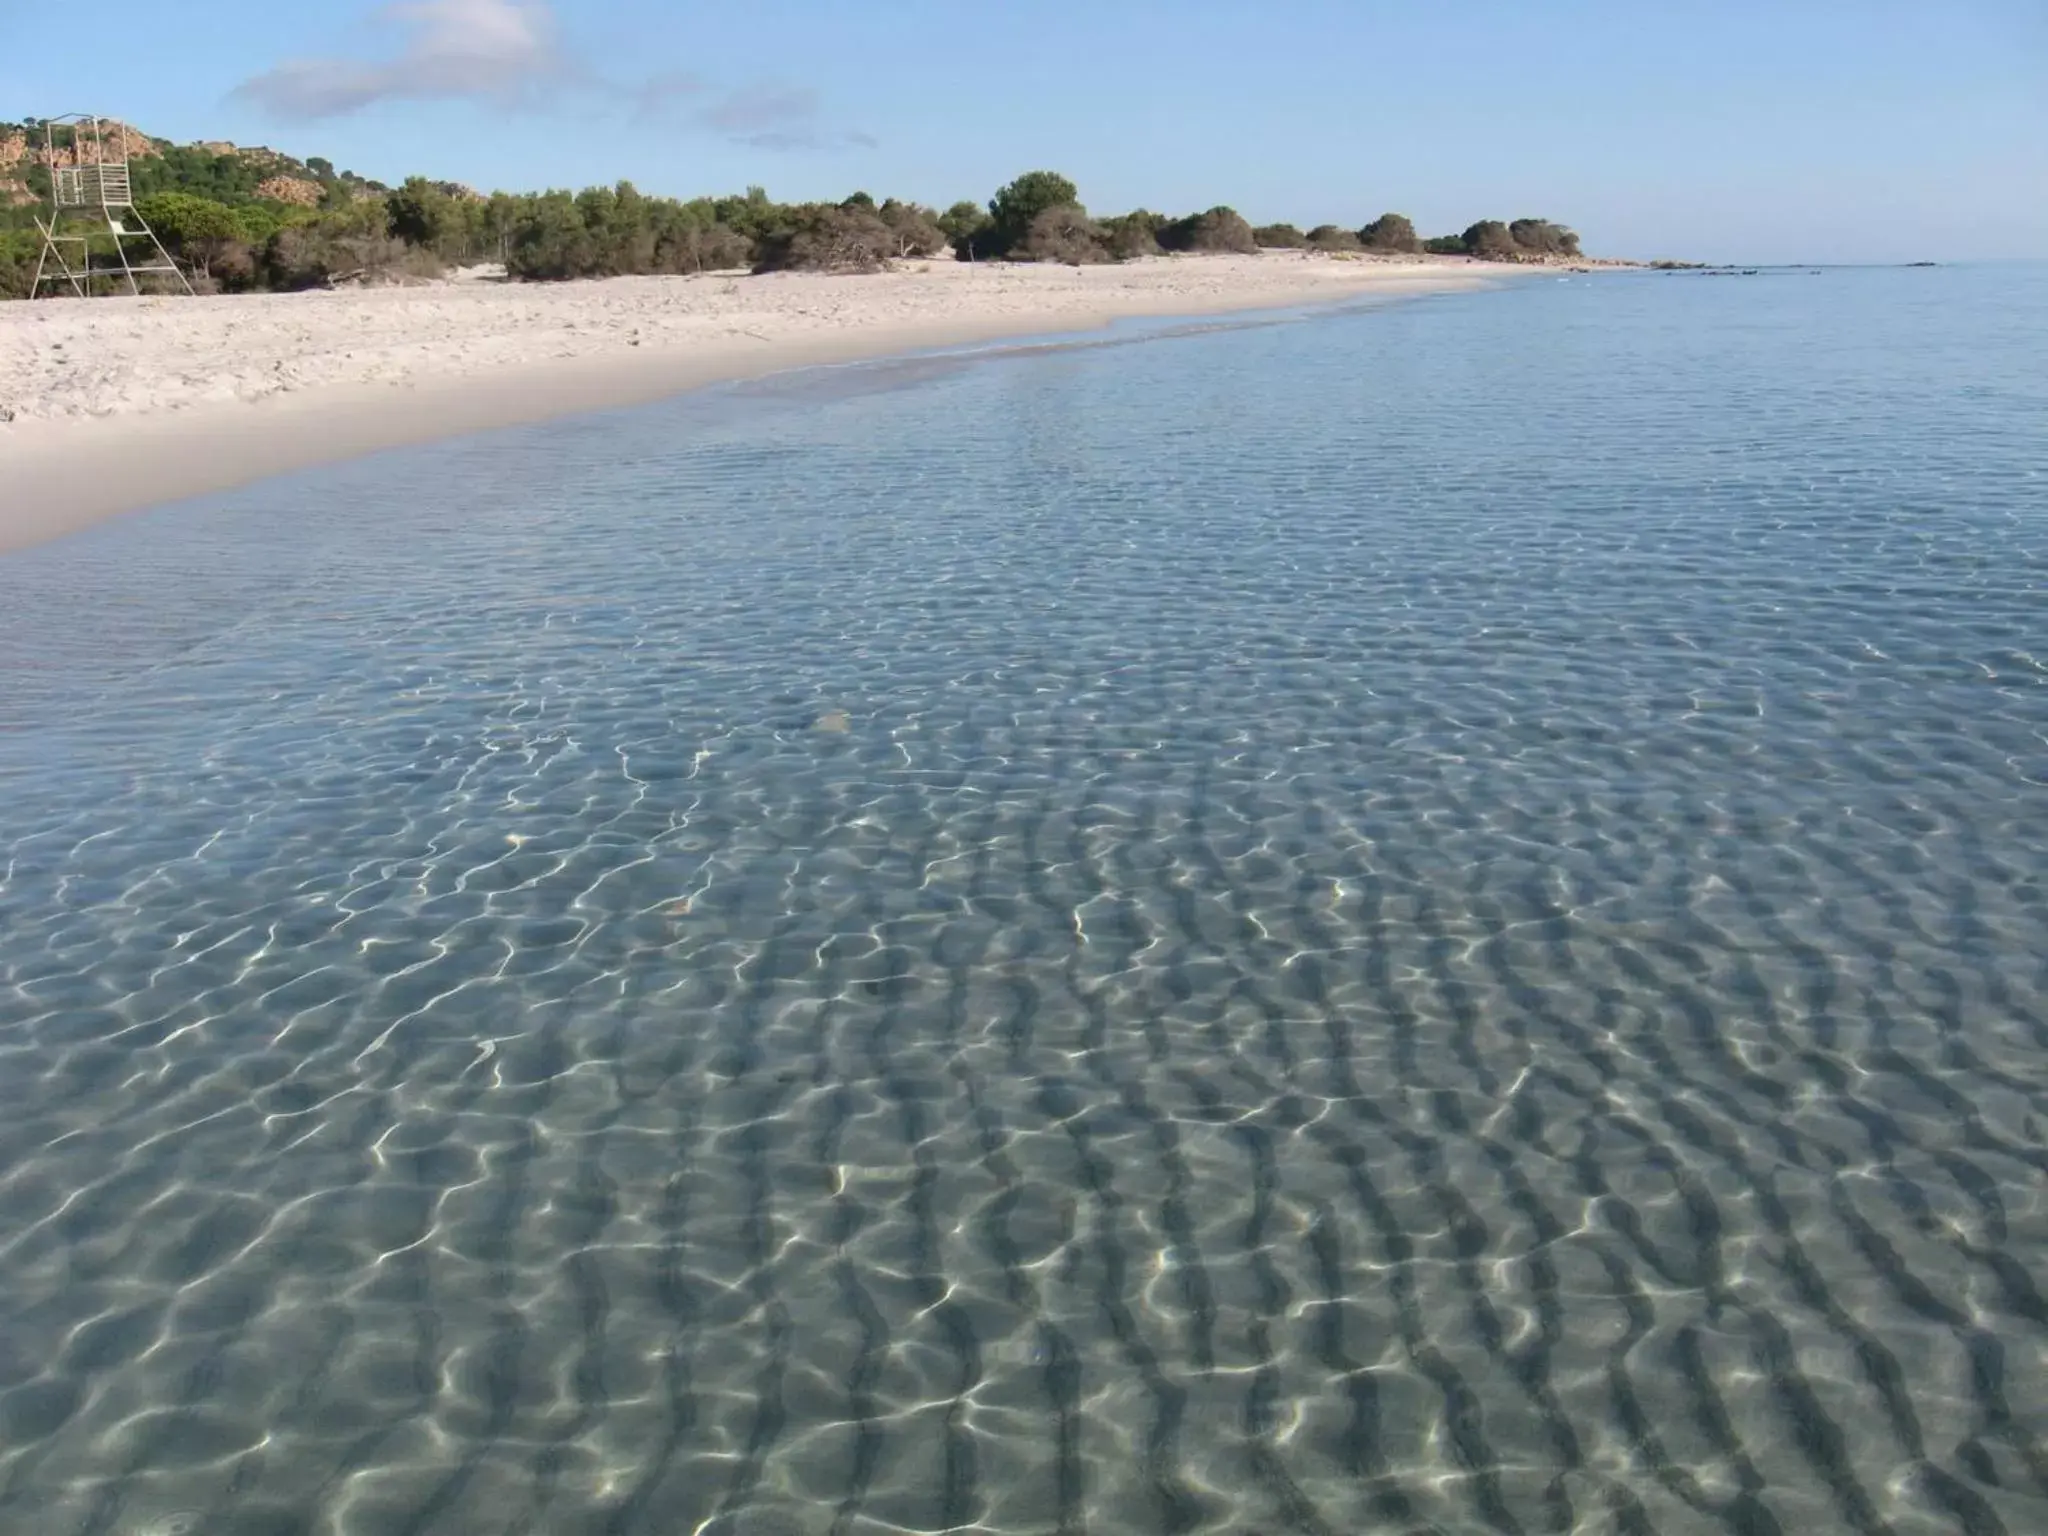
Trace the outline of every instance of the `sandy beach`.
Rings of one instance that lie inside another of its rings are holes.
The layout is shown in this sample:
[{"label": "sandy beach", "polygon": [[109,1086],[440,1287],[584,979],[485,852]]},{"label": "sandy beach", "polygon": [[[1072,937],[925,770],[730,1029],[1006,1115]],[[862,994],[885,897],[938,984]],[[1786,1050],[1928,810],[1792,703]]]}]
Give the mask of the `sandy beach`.
[{"label": "sandy beach", "polygon": [[715,382],[981,341],[1086,332],[1125,318],[1208,314],[1480,287],[1504,270],[1452,261],[1335,259],[1292,252],[1258,256],[1159,259],[1095,268],[916,261],[872,276],[710,274],[693,277],[641,277],[545,286],[470,279],[407,287],[234,297],[61,300],[0,306],[0,551],[37,543],[120,513],[404,443],[646,401]]}]

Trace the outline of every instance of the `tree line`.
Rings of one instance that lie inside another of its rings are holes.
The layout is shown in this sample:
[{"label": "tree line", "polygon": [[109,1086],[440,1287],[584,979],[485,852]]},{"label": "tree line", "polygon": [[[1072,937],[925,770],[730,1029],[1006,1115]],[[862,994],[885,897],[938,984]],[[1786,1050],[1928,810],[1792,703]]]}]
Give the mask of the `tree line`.
[{"label": "tree line", "polygon": [[[682,200],[645,195],[628,182],[571,192],[480,195],[458,185],[414,177],[394,190],[334,170],[325,160],[303,162],[322,188],[318,202],[303,206],[260,197],[254,174],[194,148],[135,162],[138,210],[200,286],[212,291],[291,290],[345,282],[433,276],[454,265],[502,261],[510,278],[531,281],[730,270],[872,271],[906,258],[1057,262],[1080,265],[1167,254],[1254,253],[1267,248],[1336,253],[1457,254],[1502,262],[1578,256],[1578,236],[1550,220],[1480,221],[1459,235],[1422,240],[1408,217],[1390,212],[1359,228],[1252,224],[1226,205],[1178,217],[1141,210],[1101,218],[1088,213],[1072,180],[1052,171],[1032,171],[1003,186],[986,204],[963,200],[943,210],[859,192],[837,203],[778,203],[757,186],[735,196]],[[37,240],[17,216],[11,231],[0,225],[0,296],[26,296]]]}]

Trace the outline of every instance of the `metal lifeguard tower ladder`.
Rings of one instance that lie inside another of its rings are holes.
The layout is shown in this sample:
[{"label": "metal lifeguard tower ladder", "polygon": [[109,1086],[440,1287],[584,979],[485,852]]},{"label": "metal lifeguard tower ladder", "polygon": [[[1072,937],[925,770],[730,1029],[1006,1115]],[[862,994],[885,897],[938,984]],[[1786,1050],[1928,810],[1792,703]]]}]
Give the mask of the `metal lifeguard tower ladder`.
[{"label": "metal lifeguard tower ladder", "polygon": [[[94,114],[73,114],[43,121],[44,160],[52,180],[48,221],[35,217],[44,241],[31,296],[41,295],[45,285],[67,286],[79,297],[91,297],[95,278],[124,284],[129,294],[141,294],[138,276],[166,274],[189,296],[192,286],[133,204],[125,129]],[[59,134],[67,134],[71,141],[62,152],[72,163],[60,164]]]}]

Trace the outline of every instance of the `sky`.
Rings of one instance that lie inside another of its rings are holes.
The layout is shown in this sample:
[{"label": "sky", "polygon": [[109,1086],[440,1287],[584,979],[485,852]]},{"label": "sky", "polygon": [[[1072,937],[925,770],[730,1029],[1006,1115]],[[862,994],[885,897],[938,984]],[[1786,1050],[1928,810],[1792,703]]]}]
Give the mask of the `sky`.
[{"label": "sky", "polygon": [[688,197],[761,185],[783,200],[838,199],[857,189],[945,206],[1040,166],[1070,175],[1093,211],[1191,211],[1226,202],[1253,220],[1356,226],[1385,210],[1407,212],[1425,233],[1453,232],[1482,217],[1550,217],[1574,226],[1592,254],[1760,262],[2048,257],[2048,0],[1730,0],[1682,6],[1658,0],[508,0],[95,0],[88,48],[74,6],[0,0],[0,120],[94,110],[166,138],[264,144],[393,183],[412,173],[515,191],[630,179],[644,191]]}]

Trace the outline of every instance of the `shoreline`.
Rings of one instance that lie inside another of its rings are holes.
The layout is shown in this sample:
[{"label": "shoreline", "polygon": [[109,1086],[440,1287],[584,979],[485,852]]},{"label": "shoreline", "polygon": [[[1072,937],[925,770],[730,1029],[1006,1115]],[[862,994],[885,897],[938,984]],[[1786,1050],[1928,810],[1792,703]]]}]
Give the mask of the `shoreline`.
[{"label": "shoreline", "polygon": [[[47,301],[0,310],[0,356],[0,403],[14,402],[15,420],[0,426],[0,555],[62,537],[109,518],[391,448],[656,401],[712,385],[992,342],[1088,338],[1122,320],[1196,318],[1483,289],[1514,273],[1469,264],[1208,257],[1107,268],[947,269],[952,263],[871,277],[614,279],[542,288],[450,284],[353,292],[195,299]],[[91,346],[95,354],[85,367],[64,359]]]}]

